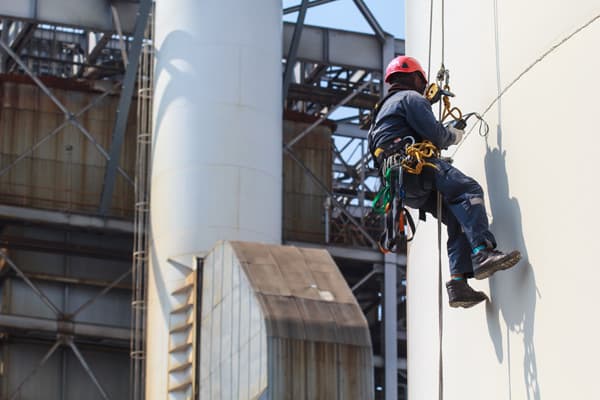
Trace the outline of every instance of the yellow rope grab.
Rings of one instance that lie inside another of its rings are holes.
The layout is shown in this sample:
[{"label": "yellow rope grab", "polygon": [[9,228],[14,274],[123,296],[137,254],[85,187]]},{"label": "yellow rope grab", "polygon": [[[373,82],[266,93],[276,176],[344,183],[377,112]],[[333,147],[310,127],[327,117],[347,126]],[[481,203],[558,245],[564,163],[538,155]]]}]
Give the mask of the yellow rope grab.
[{"label": "yellow rope grab", "polygon": [[[444,109],[442,118],[441,122],[442,122],[449,116],[450,116],[455,120],[463,119],[462,118],[462,111],[457,107],[452,107],[451,104],[449,96],[442,96],[442,100],[444,105]],[[449,85],[445,85],[444,90],[450,91]]]},{"label": "yellow rope grab", "polygon": [[431,142],[427,140],[407,146],[405,150],[406,156],[402,161],[401,164],[405,171],[412,174],[421,174],[423,167],[427,166],[438,169],[436,165],[427,161],[427,159],[439,157],[441,151]]}]

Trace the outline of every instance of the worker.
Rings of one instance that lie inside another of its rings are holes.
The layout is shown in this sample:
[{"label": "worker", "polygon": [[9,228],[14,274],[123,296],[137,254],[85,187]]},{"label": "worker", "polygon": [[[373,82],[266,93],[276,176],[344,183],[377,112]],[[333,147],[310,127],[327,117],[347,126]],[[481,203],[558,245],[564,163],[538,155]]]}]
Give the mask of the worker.
[{"label": "worker", "polygon": [[[468,308],[488,299],[486,294],[473,289],[467,282],[468,278],[485,279],[498,271],[510,268],[522,258],[518,250],[507,254],[496,249],[496,240],[490,231],[484,203],[484,192],[478,183],[442,158],[432,158],[427,160],[436,167],[425,167],[419,175],[403,172],[403,184],[406,206],[420,210],[421,217],[428,213],[437,217],[437,191],[442,195],[442,221],[447,227],[448,236],[447,249],[449,259],[451,278],[446,284],[450,306]],[[416,59],[408,56],[399,56],[392,60],[387,67],[384,80],[389,86],[388,94],[378,105],[372,119],[369,134],[369,148],[375,159],[382,161],[404,149],[407,143],[429,141],[440,150],[459,143],[463,137],[464,131],[453,126],[445,126],[435,118],[430,101],[423,95],[427,85],[427,78],[424,70]]]}]

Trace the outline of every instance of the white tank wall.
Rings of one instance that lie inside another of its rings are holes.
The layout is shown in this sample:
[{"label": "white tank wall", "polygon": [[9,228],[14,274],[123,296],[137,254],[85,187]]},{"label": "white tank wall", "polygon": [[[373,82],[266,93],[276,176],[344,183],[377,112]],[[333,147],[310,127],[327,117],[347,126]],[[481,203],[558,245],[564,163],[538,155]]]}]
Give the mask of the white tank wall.
[{"label": "white tank wall", "polygon": [[[457,153],[455,165],[481,183],[487,194],[486,202],[493,232],[504,249],[519,249],[525,258],[514,270],[499,273],[487,281],[471,281],[475,287],[491,295],[491,303],[466,310],[449,309],[444,289],[444,365],[445,399],[532,399],[597,398],[596,372],[600,351],[598,336],[600,325],[595,308],[600,271],[598,267],[596,236],[600,218],[595,211],[598,194],[595,159],[600,140],[597,127],[600,57],[597,51],[600,26],[600,18],[558,48],[523,76],[486,115],[491,130],[487,141],[473,133]],[[446,33],[445,62],[451,73],[452,90],[459,95],[453,102],[465,111],[483,111],[508,84],[548,49],[600,13],[598,0],[582,0],[575,2],[533,0],[526,2],[518,0],[492,1],[463,0],[458,2],[446,2]],[[409,399],[437,398],[437,268],[435,219],[430,218],[427,224],[421,223],[417,237],[410,250],[408,280],[408,339]],[[429,2],[411,1],[407,5],[407,53],[427,62],[429,18]],[[440,61],[440,12],[435,12],[432,72],[437,71]],[[448,279],[447,260],[444,256],[444,281]],[[441,1],[435,0],[436,11],[441,8]]]},{"label": "white tank wall", "polygon": [[238,0],[158,0],[156,6],[156,54],[151,211],[151,252],[149,286],[148,319],[147,399],[163,399],[167,397],[168,320],[173,301],[170,294],[190,271],[178,264],[191,266],[192,254],[204,254],[220,239],[279,243],[281,239],[281,196],[282,122],[281,73],[282,6],[280,0],[253,2]]}]

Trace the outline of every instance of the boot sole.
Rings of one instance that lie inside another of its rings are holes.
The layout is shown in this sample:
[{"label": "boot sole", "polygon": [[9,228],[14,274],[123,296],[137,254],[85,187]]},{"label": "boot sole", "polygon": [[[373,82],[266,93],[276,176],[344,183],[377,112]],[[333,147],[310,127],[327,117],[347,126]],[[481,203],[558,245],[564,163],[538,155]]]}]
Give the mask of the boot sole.
[{"label": "boot sole", "polygon": [[500,262],[483,267],[474,272],[474,278],[478,280],[486,279],[495,273],[495,272],[508,269],[516,265],[521,259],[521,255],[519,251],[514,251],[510,253]]},{"label": "boot sole", "polygon": [[457,301],[449,302],[450,307],[455,308],[470,308],[482,302],[488,301],[488,299],[483,299],[479,301]]}]

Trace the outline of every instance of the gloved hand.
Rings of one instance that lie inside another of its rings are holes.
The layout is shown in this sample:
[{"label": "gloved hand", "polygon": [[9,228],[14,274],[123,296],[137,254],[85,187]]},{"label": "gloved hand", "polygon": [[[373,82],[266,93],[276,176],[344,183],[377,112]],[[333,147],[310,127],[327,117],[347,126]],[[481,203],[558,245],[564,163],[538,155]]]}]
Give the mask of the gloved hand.
[{"label": "gloved hand", "polygon": [[461,142],[462,139],[464,135],[464,130],[455,128],[456,127],[450,126],[449,125],[448,129],[450,132],[454,134],[454,140],[452,144],[455,145],[456,145]]}]

